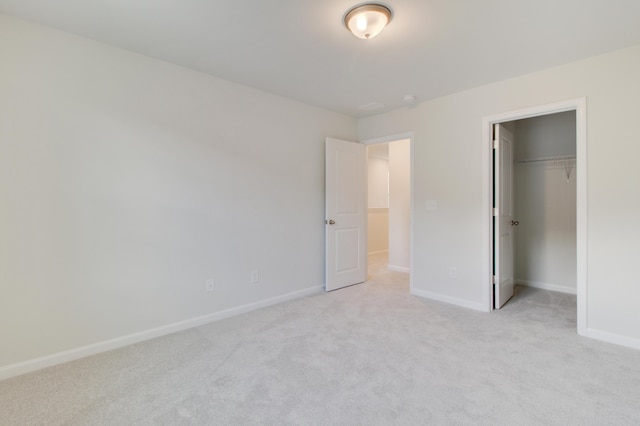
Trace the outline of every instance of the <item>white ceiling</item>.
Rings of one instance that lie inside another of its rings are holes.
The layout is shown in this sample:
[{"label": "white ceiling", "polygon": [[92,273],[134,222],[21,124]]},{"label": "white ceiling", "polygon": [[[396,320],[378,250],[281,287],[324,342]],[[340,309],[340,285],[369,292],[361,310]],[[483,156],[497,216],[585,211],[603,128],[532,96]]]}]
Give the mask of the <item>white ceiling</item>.
[{"label": "white ceiling", "polygon": [[[374,114],[403,106],[402,97],[410,93],[421,101],[575,60],[640,43],[640,0],[389,0],[384,2],[394,10],[393,22],[381,35],[371,40],[356,39],[342,25],[343,14],[359,0],[0,0],[0,12],[51,26],[307,103],[358,117]],[[373,102],[383,103],[386,107],[370,112],[362,111],[359,106]]]}]

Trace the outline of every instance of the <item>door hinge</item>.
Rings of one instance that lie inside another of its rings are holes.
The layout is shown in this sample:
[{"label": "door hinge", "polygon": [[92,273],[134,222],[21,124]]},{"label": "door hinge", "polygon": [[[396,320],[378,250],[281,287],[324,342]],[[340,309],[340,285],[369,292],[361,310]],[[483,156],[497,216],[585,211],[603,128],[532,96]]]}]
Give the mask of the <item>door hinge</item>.
[{"label": "door hinge", "polygon": [[494,217],[497,216],[498,216],[498,209],[496,208],[492,208],[492,213]]},{"label": "door hinge", "polygon": [[492,284],[494,284],[495,286],[496,282],[496,276],[494,275],[492,275]]},{"label": "door hinge", "polygon": [[493,140],[493,144],[492,145],[494,150],[497,149],[498,149],[498,140]]}]

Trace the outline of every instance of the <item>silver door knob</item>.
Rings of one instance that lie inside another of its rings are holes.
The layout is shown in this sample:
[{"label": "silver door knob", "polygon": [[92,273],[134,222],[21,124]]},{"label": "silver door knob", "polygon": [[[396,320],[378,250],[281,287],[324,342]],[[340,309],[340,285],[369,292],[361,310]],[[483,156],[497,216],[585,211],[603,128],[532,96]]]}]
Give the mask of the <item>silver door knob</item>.
[{"label": "silver door knob", "polygon": [[333,220],[329,220],[325,222],[330,225],[334,225],[336,222]]},{"label": "silver door knob", "polygon": [[519,221],[516,221],[512,220],[511,223],[512,226],[517,226],[519,225]]}]

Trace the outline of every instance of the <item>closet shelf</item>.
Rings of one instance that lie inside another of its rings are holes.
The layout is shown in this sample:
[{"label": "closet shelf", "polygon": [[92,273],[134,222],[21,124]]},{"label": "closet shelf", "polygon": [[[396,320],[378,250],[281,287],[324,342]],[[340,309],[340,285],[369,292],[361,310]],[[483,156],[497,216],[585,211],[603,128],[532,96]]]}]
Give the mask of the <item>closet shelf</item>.
[{"label": "closet shelf", "polygon": [[521,164],[525,164],[542,163],[560,161],[573,160],[577,159],[575,155],[568,155],[564,156],[561,156],[543,157],[532,159],[528,159],[517,161],[517,163]]}]

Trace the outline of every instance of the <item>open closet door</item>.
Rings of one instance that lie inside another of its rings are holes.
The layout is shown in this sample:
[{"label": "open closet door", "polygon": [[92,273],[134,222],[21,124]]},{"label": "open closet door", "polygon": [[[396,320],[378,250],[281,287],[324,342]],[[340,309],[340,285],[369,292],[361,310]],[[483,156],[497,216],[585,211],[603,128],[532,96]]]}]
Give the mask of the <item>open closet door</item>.
[{"label": "open closet door", "polygon": [[513,296],[514,282],[514,269],[513,216],[513,191],[512,187],[513,153],[513,134],[501,125],[497,123],[494,127],[494,194],[495,198],[494,207],[494,309],[499,309]]},{"label": "open closet door", "polygon": [[325,190],[326,206],[326,281],[325,290],[329,291],[366,281],[367,267],[366,244],[367,210],[367,191],[366,146],[358,143],[326,138],[326,186]]}]

